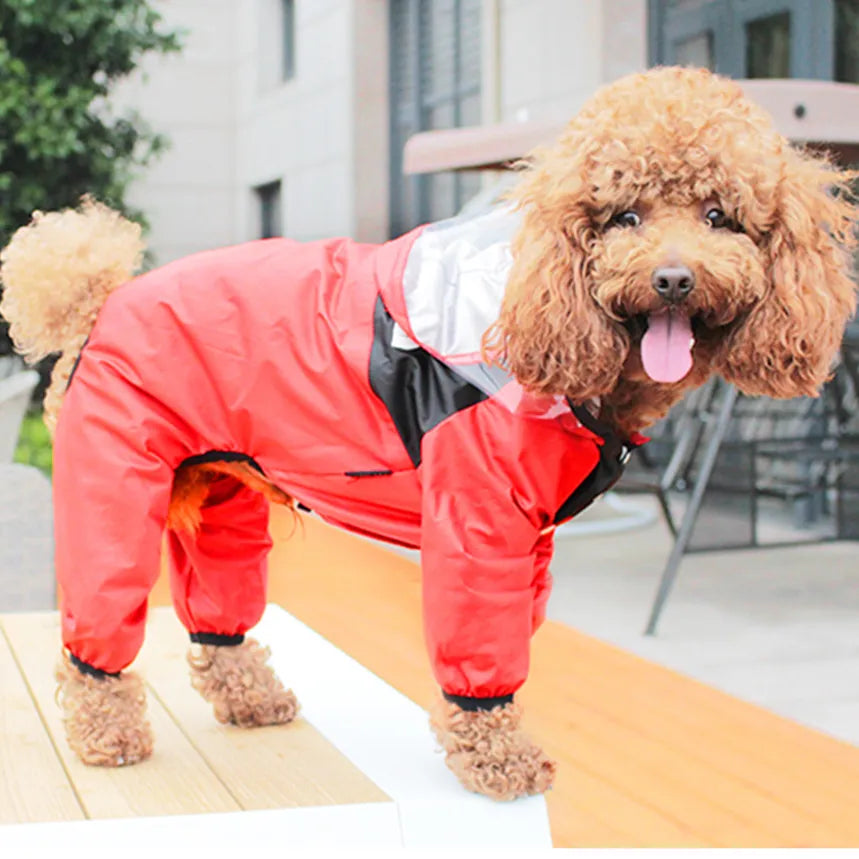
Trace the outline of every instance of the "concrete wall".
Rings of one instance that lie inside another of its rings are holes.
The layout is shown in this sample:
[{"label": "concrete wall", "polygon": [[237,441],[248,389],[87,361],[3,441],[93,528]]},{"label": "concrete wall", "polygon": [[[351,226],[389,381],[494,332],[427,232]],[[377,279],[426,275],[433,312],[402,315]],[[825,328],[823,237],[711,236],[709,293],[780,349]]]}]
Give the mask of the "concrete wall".
[{"label": "concrete wall", "polygon": [[388,0],[354,0],[352,23],[353,64],[352,109],[353,151],[352,165],[354,220],[350,234],[360,241],[384,241],[388,236],[389,206],[389,91]]},{"label": "concrete wall", "polygon": [[131,188],[130,201],[147,212],[152,228],[148,239],[158,264],[199,250],[256,238],[260,233],[259,203],[253,188],[276,180],[282,183],[282,225],[284,234],[302,241],[339,234],[372,241],[386,239],[388,203],[388,137],[387,0],[300,0],[296,3],[295,76],[282,81],[279,0],[161,0],[155,4],[169,26],[186,29],[186,48],[180,56],[152,60],[118,89],[113,103],[118,110],[133,108],[172,140],[170,150]]},{"label": "concrete wall", "polygon": [[602,42],[602,81],[606,83],[628,74],[644,70],[648,67],[648,29],[647,0],[603,0]]},{"label": "concrete wall", "polygon": [[172,0],[155,4],[171,26],[187,29],[184,53],[163,58],[147,58],[139,72],[116,89],[112,103],[116,113],[135,109],[158,131],[168,134],[172,147],[133,185],[129,197],[131,202],[146,212],[152,228],[147,240],[158,262],[164,262],[197,250],[219,246],[236,241],[235,207],[236,163],[235,139],[236,117],[235,38],[236,0]]},{"label": "concrete wall", "polygon": [[[267,68],[272,61],[260,48],[266,45],[265,34],[279,28],[277,12],[278,0],[255,0],[253,14],[245,7],[239,17],[238,41],[242,48],[238,60],[238,207],[242,239],[256,238],[259,234],[254,187],[279,179],[282,183],[282,218],[284,235],[303,240],[334,234],[349,234],[353,227],[351,103],[351,0],[316,0],[296,3],[295,78],[273,83]],[[277,41],[268,44],[276,50]]]}]

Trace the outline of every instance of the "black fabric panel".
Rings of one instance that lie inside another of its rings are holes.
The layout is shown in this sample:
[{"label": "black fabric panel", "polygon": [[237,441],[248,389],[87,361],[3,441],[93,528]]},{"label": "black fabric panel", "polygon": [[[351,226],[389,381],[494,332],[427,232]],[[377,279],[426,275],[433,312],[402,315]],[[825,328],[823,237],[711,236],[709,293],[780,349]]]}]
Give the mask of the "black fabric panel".
[{"label": "black fabric panel", "polygon": [[629,442],[624,442],[607,426],[591,415],[585,407],[570,404],[571,409],[582,425],[604,439],[604,444],[599,448],[600,460],[591,472],[567,499],[555,515],[554,524],[558,525],[576,516],[612,487],[621,478],[630,453],[637,446]]},{"label": "black fabric panel", "polygon": [[395,348],[391,344],[394,322],[379,296],[374,313],[374,340],[370,355],[369,378],[371,387],[387,408],[414,466],[419,466],[421,459],[421,441],[424,434],[452,415],[489,398],[485,393],[464,380],[445,364],[420,348],[405,350]]},{"label": "black fabric panel", "polygon": [[76,657],[73,653],[69,652],[69,658],[73,665],[83,674],[94,677],[99,679],[103,679],[107,677],[120,677],[119,672],[113,673],[104,671],[93,666]]},{"label": "black fabric panel", "polygon": [[86,348],[89,341],[89,337],[87,337],[77,356],[71,369],[67,383],[66,390],[70,386],[73,378],[79,366],[84,348]]},{"label": "black fabric panel", "polygon": [[208,451],[206,453],[192,456],[187,458],[180,463],[180,466],[202,464],[214,462],[245,462],[249,464],[256,470],[262,474],[264,473],[261,467],[253,458],[246,454],[229,451]]},{"label": "black fabric panel", "polygon": [[443,695],[446,700],[458,706],[462,710],[471,712],[478,711],[486,711],[512,703],[513,699],[513,694],[488,698],[481,698],[453,695],[443,691]]},{"label": "black fabric panel", "polygon": [[245,639],[244,634],[230,635],[226,635],[211,633],[198,632],[190,634],[190,640],[194,643],[205,645],[224,646],[237,646],[243,643]]}]

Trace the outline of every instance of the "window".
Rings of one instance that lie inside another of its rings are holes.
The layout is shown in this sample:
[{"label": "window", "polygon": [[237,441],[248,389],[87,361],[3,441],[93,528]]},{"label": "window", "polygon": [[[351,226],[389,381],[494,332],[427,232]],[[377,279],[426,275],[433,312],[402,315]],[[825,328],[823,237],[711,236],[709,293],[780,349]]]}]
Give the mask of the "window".
[{"label": "window", "polygon": [[279,180],[259,186],[254,189],[258,204],[259,223],[259,237],[264,239],[283,235],[281,196],[281,184]]},{"label": "window", "polygon": [[453,215],[480,188],[480,178],[472,173],[452,173],[408,177],[402,175],[402,153],[406,140],[418,131],[479,124],[481,117],[481,32],[480,28],[481,0],[396,0],[390,4],[391,82],[391,235],[397,235],[421,223]]},{"label": "window", "polygon": [[674,61],[677,65],[707,68],[713,70],[714,66],[713,37],[711,31],[684,39],[675,42],[675,54]]},{"label": "window", "polygon": [[791,40],[791,16],[787,11],[746,22],[746,78],[791,78],[790,52]]},{"label": "window", "polygon": [[282,80],[289,80],[295,76],[295,0],[281,0],[282,30]]},{"label": "window", "polygon": [[856,47],[859,34],[859,0],[649,0],[650,61],[654,64],[673,64],[706,66],[717,72],[739,78],[785,78],[848,79],[859,71],[859,51]]},{"label": "window", "polygon": [[258,33],[257,56],[259,87],[261,91],[271,90],[294,78],[296,71],[296,0],[257,0],[258,16]]},{"label": "window", "polygon": [[859,83],[859,0],[836,0],[835,8],[836,12],[835,31],[836,38],[835,51],[835,80],[842,82]]}]

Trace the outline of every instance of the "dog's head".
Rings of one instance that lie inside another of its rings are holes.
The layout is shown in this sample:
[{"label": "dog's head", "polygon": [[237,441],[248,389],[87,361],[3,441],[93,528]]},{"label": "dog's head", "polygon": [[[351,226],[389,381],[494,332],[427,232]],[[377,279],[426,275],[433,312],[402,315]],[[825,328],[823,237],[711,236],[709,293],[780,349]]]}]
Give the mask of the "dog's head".
[{"label": "dog's head", "polygon": [[703,70],[662,68],[623,79],[597,93],[553,147],[535,152],[513,196],[524,212],[523,226],[513,243],[514,262],[501,317],[487,341],[527,388],[580,401],[608,394],[621,378],[646,380],[681,390],[719,372],[747,393],[784,397],[814,394],[825,379],[856,299],[848,262],[853,240],[853,207],[846,183],[849,177],[823,159],[794,149],[773,128],[768,115],[744,98],[738,85]]}]

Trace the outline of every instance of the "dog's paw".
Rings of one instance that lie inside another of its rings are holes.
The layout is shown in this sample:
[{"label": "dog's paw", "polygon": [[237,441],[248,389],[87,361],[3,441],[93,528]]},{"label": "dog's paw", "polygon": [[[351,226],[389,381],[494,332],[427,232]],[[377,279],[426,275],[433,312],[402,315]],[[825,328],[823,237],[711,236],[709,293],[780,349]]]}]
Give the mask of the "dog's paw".
[{"label": "dog's paw", "polygon": [[446,755],[446,763],[466,788],[497,800],[510,800],[521,796],[543,793],[553,785],[557,765],[520,730],[521,711],[517,704],[511,704],[488,711],[467,712],[447,701],[441,701],[431,714],[431,725]]},{"label": "dog's paw", "polygon": [[65,653],[56,671],[57,687],[57,700],[62,710],[62,717],[69,746],[86,765],[118,767],[138,763],[152,755],[153,737],[151,727],[145,716],[146,705],[144,684],[137,674],[125,673],[117,677],[98,678],[82,674],[70,661]]},{"label": "dog's paw", "polygon": [[505,741],[502,749],[497,748],[483,749],[479,747],[461,749],[447,754],[446,764],[467,789],[497,800],[510,800],[523,796],[544,793],[553,785],[557,765],[548,758],[541,749],[522,734],[515,742]]},{"label": "dog's paw", "polygon": [[289,723],[296,717],[299,705],[293,692],[285,688],[267,663],[269,652],[252,639],[247,639],[239,646],[223,646],[203,645],[189,653],[188,659],[191,670],[191,685],[213,706],[215,718],[223,724],[233,724],[243,727],[251,727]]}]

